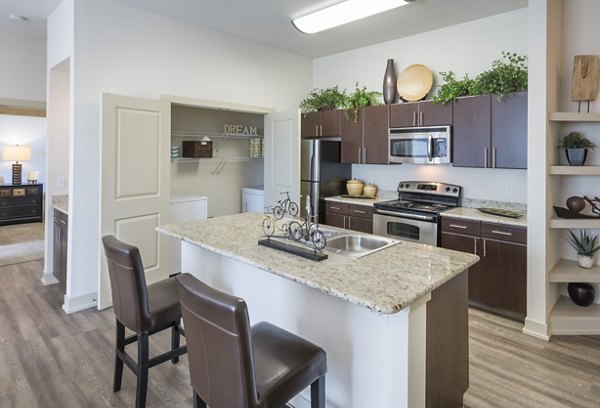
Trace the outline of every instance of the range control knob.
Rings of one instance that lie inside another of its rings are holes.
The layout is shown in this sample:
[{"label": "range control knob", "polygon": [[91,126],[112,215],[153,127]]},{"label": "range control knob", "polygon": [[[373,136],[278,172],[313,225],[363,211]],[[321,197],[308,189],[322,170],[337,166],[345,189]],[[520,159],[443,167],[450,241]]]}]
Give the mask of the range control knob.
[{"label": "range control knob", "polygon": [[453,188],[452,192],[453,190],[453,193],[457,193],[458,192],[458,188]]},{"label": "range control knob", "polygon": [[447,192],[451,191],[450,190],[450,187],[446,187],[445,190]]}]

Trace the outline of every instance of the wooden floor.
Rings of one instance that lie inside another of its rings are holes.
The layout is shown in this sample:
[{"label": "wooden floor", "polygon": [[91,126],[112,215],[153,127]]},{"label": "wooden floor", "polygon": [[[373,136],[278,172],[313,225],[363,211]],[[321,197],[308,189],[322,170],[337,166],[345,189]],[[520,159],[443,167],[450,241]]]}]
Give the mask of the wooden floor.
[{"label": "wooden floor", "polygon": [[[40,281],[43,266],[40,260],[0,268],[0,408],[60,407],[134,407],[135,377],[125,368],[122,390],[116,394],[112,392],[113,350],[114,323],[111,309],[104,311],[88,310],[67,316],[61,309],[62,296],[57,286],[43,287]],[[519,324],[477,311],[470,310],[470,387],[465,396],[465,408],[507,407],[600,407],[600,336],[571,336],[555,337],[550,343],[521,334]],[[177,365],[163,364],[150,369],[148,407],[192,407],[187,361],[185,355]],[[158,353],[167,350],[169,343],[169,334],[152,337],[151,344]]]}]

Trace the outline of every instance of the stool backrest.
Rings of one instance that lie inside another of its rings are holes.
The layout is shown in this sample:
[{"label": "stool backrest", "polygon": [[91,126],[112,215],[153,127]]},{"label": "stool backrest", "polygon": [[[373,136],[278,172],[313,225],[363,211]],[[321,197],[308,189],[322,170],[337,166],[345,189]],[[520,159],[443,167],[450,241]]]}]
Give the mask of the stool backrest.
[{"label": "stool backrest", "polygon": [[251,331],[246,304],[243,299],[221,292],[203,283],[188,273],[177,276],[178,288],[188,350],[191,380],[192,385],[195,391],[210,408],[249,408],[258,406],[255,376],[254,360],[251,342]]},{"label": "stool backrest", "polygon": [[107,262],[112,295],[114,315],[125,326],[138,333],[149,330],[151,326],[151,322],[148,301],[148,296],[143,263],[138,248],[119,240],[111,235],[102,237]]}]

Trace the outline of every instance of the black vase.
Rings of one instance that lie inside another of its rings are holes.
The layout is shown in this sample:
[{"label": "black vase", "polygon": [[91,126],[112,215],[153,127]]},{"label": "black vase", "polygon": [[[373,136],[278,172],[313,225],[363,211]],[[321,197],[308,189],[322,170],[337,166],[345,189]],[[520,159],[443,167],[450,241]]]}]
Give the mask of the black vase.
[{"label": "black vase", "polygon": [[383,99],[385,104],[391,104],[396,103],[398,95],[397,90],[397,76],[395,70],[394,63],[394,59],[388,59],[383,81]]},{"label": "black vase", "polygon": [[579,306],[584,307],[590,306],[594,302],[596,293],[595,289],[591,284],[587,283],[576,282],[568,283],[568,288],[567,286],[569,296],[574,303]]},{"label": "black vase", "polygon": [[569,149],[565,149],[567,159],[570,165],[575,166],[582,166],[585,162],[587,155],[587,149],[583,148],[571,148]]}]

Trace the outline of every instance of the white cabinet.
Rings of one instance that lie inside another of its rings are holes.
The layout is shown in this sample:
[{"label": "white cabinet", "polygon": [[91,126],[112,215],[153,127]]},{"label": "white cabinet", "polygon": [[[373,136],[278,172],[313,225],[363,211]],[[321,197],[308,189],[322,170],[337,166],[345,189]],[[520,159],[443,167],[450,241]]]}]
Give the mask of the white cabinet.
[{"label": "white cabinet", "polygon": [[[191,221],[199,219],[207,219],[207,197],[187,194],[172,194],[170,204],[170,223],[178,223]],[[171,253],[170,260],[171,273],[181,272],[181,240],[170,238],[170,249]]]},{"label": "white cabinet", "polygon": [[264,212],[264,193],[263,186],[259,186],[257,187],[248,187],[242,189],[242,204],[241,206],[242,212],[257,212],[261,213]]}]

